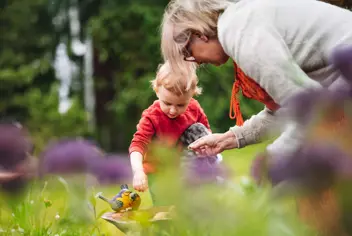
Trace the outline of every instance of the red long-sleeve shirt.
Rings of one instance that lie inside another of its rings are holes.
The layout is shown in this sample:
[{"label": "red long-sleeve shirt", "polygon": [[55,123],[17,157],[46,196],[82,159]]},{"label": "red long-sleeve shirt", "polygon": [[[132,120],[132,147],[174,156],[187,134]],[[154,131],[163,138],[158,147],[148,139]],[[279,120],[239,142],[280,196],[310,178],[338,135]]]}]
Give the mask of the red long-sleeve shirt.
[{"label": "red long-sleeve shirt", "polygon": [[129,153],[135,152],[139,152],[145,157],[143,163],[145,172],[149,173],[155,170],[154,166],[146,157],[148,146],[154,137],[160,140],[167,139],[169,145],[175,145],[182,134],[189,126],[197,122],[202,123],[210,130],[210,126],[207,117],[197,100],[192,98],[185,112],[174,119],[170,119],[167,115],[163,113],[160,107],[160,103],[157,99],[150,107],[143,111],[142,116],[137,126],[137,130],[133,136],[129,149]]}]

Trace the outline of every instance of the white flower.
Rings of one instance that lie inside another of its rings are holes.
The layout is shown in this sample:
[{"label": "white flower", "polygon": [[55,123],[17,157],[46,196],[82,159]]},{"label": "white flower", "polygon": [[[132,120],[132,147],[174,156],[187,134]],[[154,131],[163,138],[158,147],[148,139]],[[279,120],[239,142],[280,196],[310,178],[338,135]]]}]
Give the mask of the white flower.
[{"label": "white flower", "polygon": [[24,229],[23,229],[19,227],[18,230],[20,233],[24,233]]},{"label": "white flower", "polygon": [[60,215],[57,213],[55,217],[56,220],[59,220],[60,219]]},{"label": "white flower", "polygon": [[11,229],[11,231],[13,234],[16,230],[15,229]]},{"label": "white flower", "polygon": [[32,200],[31,199],[30,204],[34,204],[34,201]]}]

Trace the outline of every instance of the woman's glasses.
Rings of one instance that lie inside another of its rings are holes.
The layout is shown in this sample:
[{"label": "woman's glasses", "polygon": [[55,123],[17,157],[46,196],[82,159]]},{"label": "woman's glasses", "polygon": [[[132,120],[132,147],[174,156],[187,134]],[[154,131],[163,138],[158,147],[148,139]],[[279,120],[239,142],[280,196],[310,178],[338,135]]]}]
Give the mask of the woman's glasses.
[{"label": "woman's glasses", "polygon": [[184,60],[190,62],[196,62],[195,58],[192,56],[192,52],[191,54],[189,47],[190,49],[190,44],[191,44],[193,40],[192,39],[192,35],[188,42],[185,46],[182,51],[183,57],[184,55]]},{"label": "woman's glasses", "polygon": [[183,51],[182,51],[184,58],[185,61],[192,62],[196,62],[195,58],[194,58],[190,52],[189,52],[185,47]]}]

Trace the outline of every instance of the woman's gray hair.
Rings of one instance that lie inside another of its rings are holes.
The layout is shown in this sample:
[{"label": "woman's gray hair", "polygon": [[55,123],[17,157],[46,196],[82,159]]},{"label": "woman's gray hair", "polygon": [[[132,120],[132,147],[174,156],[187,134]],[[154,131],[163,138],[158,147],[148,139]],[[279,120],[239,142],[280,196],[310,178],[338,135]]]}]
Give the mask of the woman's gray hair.
[{"label": "woman's gray hair", "polygon": [[184,61],[183,51],[193,33],[199,33],[211,37],[217,35],[217,26],[218,16],[234,1],[228,0],[171,0],[166,9],[163,18],[161,26],[161,50],[164,60],[168,60],[171,66],[176,72],[180,70],[183,71],[194,71],[197,67],[198,64]]}]

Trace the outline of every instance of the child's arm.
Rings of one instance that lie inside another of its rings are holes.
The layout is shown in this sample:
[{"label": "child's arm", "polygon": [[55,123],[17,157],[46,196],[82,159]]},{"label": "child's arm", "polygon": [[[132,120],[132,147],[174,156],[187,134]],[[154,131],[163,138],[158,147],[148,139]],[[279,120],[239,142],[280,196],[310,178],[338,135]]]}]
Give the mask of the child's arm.
[{"label": "child's arm", "polygon": [[130,159],[133,175],[133,187],[135,190],[143,192],[148,189],[148,180],[147,176],[144,171],[143,166],[143,156],[141,153],[137,152],[132,152],[130,155]]},{"label": "child's arm", "polygon": [[140,120],[137,126],[137,130],[135,134],[134,134],[129,148],[129,152],[130,154],[134,152],[139,152],[142,156],[143,157],[147,150],[148,146],[152,139],[155,133],[155,130],[152,122],[149,117],[145,117],[143,116]]},{"label": "child's arm", "polygon": [[135,151],[130,154],[130,161],[132,169],[133,174],[134,174],[139,171],[140,171],[144,172],[143,165],[143,155],[139,152]]},{"label": "child's arm", "polygon": [[137,130],[133,137],[129,150],[130,155],[130,159],[133,175],[133,186],[136,190],[142,192],[148,189],[148,183],[147,176],[144,171],[143,164],[143,157],[147,150],[148,145],[150,142],[155,132],[154,127],[151,121],[148,117],[143,116],[137,126]]}]

